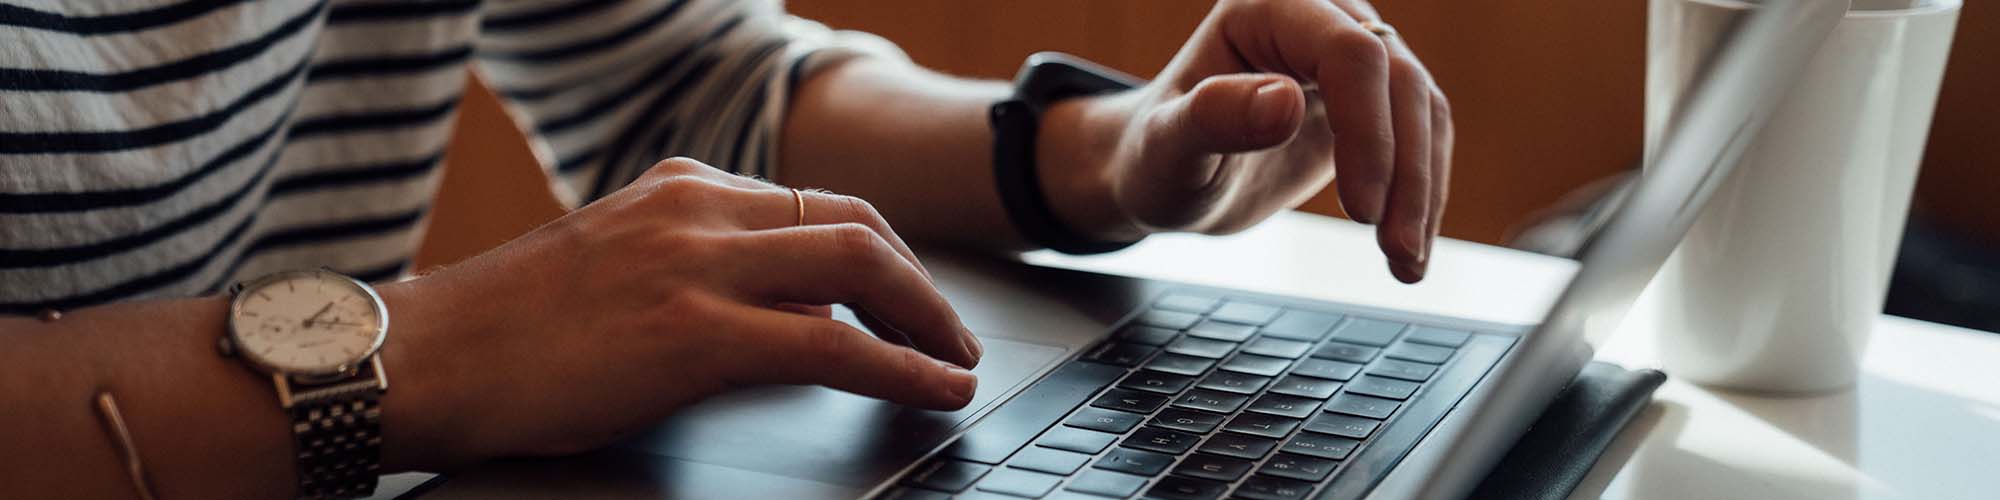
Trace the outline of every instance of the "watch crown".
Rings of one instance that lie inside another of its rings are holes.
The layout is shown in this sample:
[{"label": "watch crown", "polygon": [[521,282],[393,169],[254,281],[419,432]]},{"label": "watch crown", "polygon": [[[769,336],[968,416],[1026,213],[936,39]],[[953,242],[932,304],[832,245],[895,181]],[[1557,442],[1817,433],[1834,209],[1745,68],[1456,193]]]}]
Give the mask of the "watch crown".
[{"label": "watch crown", "polygon": [[225,336],[218,339],[217,349],[220,354],[226,357],[234,357],[236,349],[233,342],[229,337]]}]

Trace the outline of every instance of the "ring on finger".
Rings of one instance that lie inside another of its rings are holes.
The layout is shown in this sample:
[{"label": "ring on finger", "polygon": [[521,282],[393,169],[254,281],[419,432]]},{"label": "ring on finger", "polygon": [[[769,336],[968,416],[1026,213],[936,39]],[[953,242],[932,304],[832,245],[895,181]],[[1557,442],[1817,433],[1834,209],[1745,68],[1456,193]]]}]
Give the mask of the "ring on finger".
[{"label": "ring on finger", "polygon": [[806,205],[801,190],[794,188],[790,188],[794,198],[796,207],[797,219],[795,226],[804,226],[806,218]]},{"label": "ring on finger", "polygon": [[1377,20],[1368,20],[1360,22],[1360,26],[1364,29],[1377,36],[1383,38],[1388,38],[1396,36],[1398,32],[1391,24]]}]

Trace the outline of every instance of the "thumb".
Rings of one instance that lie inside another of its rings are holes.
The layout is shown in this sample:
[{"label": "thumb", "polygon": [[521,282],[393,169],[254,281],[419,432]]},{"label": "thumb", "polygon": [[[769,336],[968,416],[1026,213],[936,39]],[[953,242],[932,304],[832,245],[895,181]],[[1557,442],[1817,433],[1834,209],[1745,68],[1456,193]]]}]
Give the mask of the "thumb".
[{"label": "thumb", "polygon": [[1274,74],[1228,74],[1206,78],[1187,93],[1167,102],[1149,125],[1148,149],[1160,148],[1177,163],[1213,163],[1207,160],[1208,155],[1255,151],[1284,144],[1296,133],[1303,121],[1305,98],[1297,82],[1288,77]]}]

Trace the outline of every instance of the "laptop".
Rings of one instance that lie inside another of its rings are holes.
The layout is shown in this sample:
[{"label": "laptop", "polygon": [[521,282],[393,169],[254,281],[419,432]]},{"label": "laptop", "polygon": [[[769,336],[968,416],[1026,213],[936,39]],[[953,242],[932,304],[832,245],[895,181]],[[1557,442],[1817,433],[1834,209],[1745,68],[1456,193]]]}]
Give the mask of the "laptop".
[{"label": "laptop", "polygon": [[1587,361],[1650,280],[1847,6],[1847,1],[1766,0],[1719,36],[1728,37],[1686,94],[1643,178],[1610,209],[1578,255],[1582,265],[1542,324],[1531,326],[1496,324],[1247,292],[1093,274],[945,254],[927,256],[936,280],[986,346],[978,394],[967,408],[953,413],[917,410],[815,387],[770,387],[733,393],[702,403],[619,445],[569,458],[495,461],[424,487],[426,498],[1066,498],[1261,499],[1460,498],[1472,490]]}]

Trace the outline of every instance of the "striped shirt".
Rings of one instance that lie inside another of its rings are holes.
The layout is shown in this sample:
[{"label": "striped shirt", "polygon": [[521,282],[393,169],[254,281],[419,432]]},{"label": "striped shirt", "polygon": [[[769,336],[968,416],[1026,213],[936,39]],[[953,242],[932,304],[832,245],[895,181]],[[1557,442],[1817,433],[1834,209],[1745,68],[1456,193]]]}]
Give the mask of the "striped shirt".
[{"label": "striped shirt", "polygon": [[500,95],[564,203],[574,206],[615,190],[660,158],[686,155],[733,171],[771,176],[787,94],[800,75],[832,59],[862,52],[896,54],[879,39],[824,28],[786,15],[777,1],[691,0],[148,0],[144,1],[0,0],[0,315],[75,308],[119,300],[215,293],[227,284],[281,270],[324,266],[369,281],[396,278],[409,264],[435,193],[452,117],[471,68]]}]

